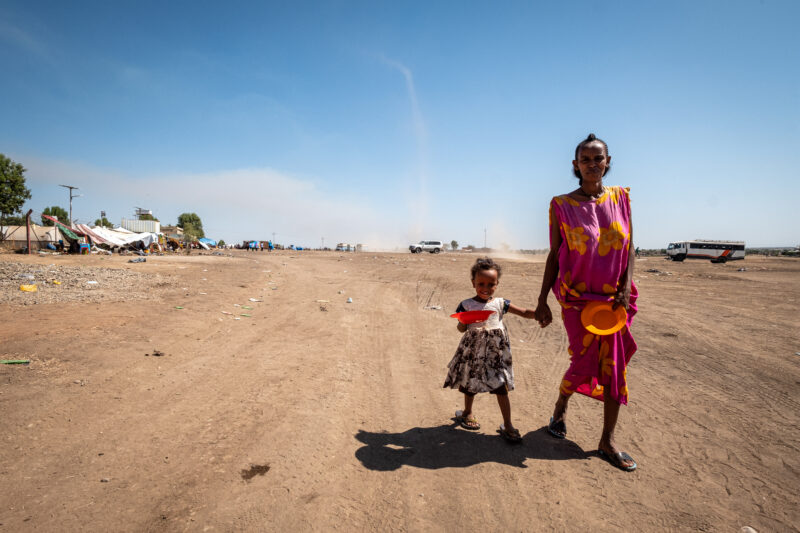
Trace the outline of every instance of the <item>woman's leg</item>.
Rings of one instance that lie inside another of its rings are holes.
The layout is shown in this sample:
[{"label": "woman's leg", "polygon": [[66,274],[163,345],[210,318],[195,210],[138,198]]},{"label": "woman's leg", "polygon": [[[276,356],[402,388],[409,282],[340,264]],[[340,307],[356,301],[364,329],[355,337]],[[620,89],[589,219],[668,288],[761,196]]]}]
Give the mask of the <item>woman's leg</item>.
[{"label": "woman's leg", "polygon": [[[615,447],[614,437],[614,433],[618,418],[620,408],[620,404],[611,396],[609,387],[604,387],[604,418],[603,431],[598,448],[609,455],[615,455],[620,451]],[[622,459],[622,467],[628,467],[633,466],[635,462]]]},{"label": "woman's leg", "polygon": [[565,421],[568,404],[571,395],[566,395],[561,392],[554,408],[553,417],[554,422]]}]

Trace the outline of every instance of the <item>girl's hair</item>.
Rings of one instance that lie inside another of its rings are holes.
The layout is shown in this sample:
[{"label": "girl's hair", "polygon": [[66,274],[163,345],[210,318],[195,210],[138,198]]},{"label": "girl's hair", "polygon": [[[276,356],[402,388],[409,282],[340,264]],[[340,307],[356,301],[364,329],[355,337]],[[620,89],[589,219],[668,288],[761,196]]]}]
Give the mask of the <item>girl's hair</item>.
[{"label": "girl's hair", "polygon": [[[594,133],[590,133],[587,138],[582,141],[576,146],[575,153],[575,160],[578,160],[580,150],[586,145],[593,142],[598,142],[602,144],[605,150],[606,156],[608,156],[608,147],[605,141],[596,137]],[[573,173],[579,180],[579,184],[582,184],[582,177],[579,170],[573,167]],[[605,176],[610,169],[610,163],[606,168],[604,175]]]},{"label": "girl's hair", "polygon": [[474,280],[476,275],[479,271],[494,270],[496,271],[499,279],[502,273],[502,270],[499,264],[498,264],[492,259],[488,257],[478,258],[474,264],[471,269],[471,279]]}]

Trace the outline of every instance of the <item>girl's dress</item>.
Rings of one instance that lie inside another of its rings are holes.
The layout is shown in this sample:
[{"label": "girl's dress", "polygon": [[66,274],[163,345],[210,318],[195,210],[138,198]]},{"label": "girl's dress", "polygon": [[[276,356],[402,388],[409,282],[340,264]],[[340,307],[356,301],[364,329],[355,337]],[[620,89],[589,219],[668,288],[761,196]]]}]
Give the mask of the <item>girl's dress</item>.
[{"label": "girl's dress", "polygon": [[501,298],[493,298],[485,303],[472,298],[460,302],[457,312],[480,310],[489,310],[496,311],[484,322],[469,324],[452,359],[448,365],[449,370],[443,388],[458,388],[463,392],[474,393],[495,391],[505,386],[509,391],[514,389],[512,362],[508,333],[502,321],[503,316],[507,310],[510,302]]},{"label": "girl's dress", "polygon": [[594,201],[579,202],[566,195],[552,198],[550,207],[560,231],[562,242],[558,254],[559,273],[553,291],[562,308],[562,317],[567,332],[571,362],[563,378],[560,390],[565,396],[577,392],[602,401],[605,387],[609,388],[611,397],[621,404],[627,404],[628,398],[626,367],[637,347],[629,329],[637,309],[636,302],[638,294],[636,286],[632,282],[630,301],[625,328],[611,335],[600,336],[590,333],[583,327],[580,316],[582,310],[589,301],[611,301],[618,288],[619,281],[628,266],[631,219],[629,189],[621,187],[608,187],[602,196]]}]

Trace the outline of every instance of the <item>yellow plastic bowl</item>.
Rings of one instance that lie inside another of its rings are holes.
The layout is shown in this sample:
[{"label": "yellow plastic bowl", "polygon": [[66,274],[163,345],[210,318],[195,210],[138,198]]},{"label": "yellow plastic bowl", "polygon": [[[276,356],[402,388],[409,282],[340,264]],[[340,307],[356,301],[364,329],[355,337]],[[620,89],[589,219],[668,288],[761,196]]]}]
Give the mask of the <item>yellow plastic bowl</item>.
[{"label": "yellow plastic bowl", "polygon": [[617,332],[625,326],[627,318],[627,313],[623,306],[619,306],[613,310],[613,302],[603,302],[595,301],[587,304],[581,313],[581,321],[584,327],[591,333],[598,335],[610,335]]}]

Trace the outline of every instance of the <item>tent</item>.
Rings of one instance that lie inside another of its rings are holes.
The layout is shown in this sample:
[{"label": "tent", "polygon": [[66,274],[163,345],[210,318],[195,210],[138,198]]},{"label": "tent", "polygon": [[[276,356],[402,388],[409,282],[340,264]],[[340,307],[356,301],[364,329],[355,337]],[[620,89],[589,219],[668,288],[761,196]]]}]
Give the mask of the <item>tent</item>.
[{"label": "tent", "polygon": [[98,226],[91,228],[84,224],[76,224],[76,230],[87,236],[97,245],[104,245],[110,248],[121,247],[126,247],[141,242],[145,248],[149,248],[153,244],[158,244],[158,234],[154,233],[135,233],[121,228],[111,229],[106,227]]},{"label": "tent", "polygon": [[205,244],[209,246],[216,247],[217,245],[217,241],[208,238],[202,237],[204,238],[199,238],[198,241]]}]

